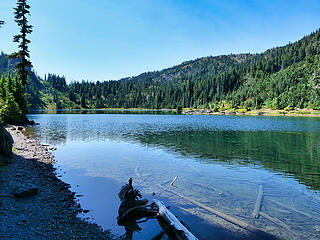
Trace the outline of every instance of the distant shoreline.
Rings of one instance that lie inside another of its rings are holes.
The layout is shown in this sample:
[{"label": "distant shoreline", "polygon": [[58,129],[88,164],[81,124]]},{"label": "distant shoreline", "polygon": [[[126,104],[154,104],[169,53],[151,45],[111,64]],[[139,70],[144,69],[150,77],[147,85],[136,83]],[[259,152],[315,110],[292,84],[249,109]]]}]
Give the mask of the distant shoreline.
[{"label": "distant shoreline", "polygon": [[[291,116],[316,117],[320,117],[320,110],[306,109],[282,110],[276,109],[278,110],[267,109],[265,108],[253,110],[241,109],[230,109],[215,111],[211,109],[201,108],[183,108],[180,112],[186,115],[227,115],[250,116]],[[146,112],[156,111],[159,112],[175,112],[175,113],[179,112],[177,109],[156,109],[134,108],[103,108],[99,109],[38,109],[30,110],[33,112],[42,112],[59,111],[63,112],[74,111],[119,111]]]},{"label": "distant shoreline", "polygon": [[320,117],[320,110],[307,109],[291,110],[282,110],[260,109],[255,110],[237,109],[229,109],[221,111],[215,111],[208,109],[184,109],[181,113],[188,115],[232,115],[259,116],[300,116],[307,117],[305,116],[312,117]]}]

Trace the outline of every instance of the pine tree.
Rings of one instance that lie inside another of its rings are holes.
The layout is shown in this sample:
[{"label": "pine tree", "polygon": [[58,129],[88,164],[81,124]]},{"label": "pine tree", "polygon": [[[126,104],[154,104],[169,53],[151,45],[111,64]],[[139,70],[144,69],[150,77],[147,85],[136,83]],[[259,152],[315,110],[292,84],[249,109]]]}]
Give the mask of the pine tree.
[{"label": "pine tree", "polygon": [[16,87],[14,81],[11,77],[9,73],[7,77],[3,76],[1,77],[0,84],[0,122],[2,122],[14,124],[19,124],[23,121],[20,120],[23,119],[23,115],[19,105],[17,104],[17,100],[15,99]]},{"label": "pine tree", "polygon": [[14,10],[15,17],[15,21],[20,28],[20,34],[14,36],[13,41],[19,44],[19,51],[12,54],[10,58],[16,58],[20,60],[15,67],[17,76],[19,80],[24,85],[26,85],[28,81],[29,71],[28,71],[32,66],[32,65],[29,59],[30,57],[28,48],[28,44],[31,42],[27,38],[27,34],[30,34],[32,31],[32,26],[28,24],[27,15],[31,15],[29,11],[30,7],[27,3],[27,0],[17,0],[17,6]]}]

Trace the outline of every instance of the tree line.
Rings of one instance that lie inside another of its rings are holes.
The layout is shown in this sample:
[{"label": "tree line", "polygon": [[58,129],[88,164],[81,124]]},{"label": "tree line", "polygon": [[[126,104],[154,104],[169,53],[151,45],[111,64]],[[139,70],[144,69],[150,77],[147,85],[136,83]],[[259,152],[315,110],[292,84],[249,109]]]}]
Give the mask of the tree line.
[{"label": "tree line", "polygon": [[[19,51],[11,55],[12,60],[2,53],[0,56],[0,72],[10,71],[11,65],[15,66],[14,75],[7,75],[2,78],[3,87],[8,86],[7,82],[13,82],[13,88],[3,90],[1,104],[2,119],[9,119],[4,116],[9,114],[5,107],[7,93],[12,90],[11,94],[14,98],[21,113],[19,118],[27,113],[26,100],[31,109],[44,108],[147,108],[151,109],[176,108],[209,108],[217,111],[234,108],[252,109],[267,108],[275,109],[294,108],[307,108],[320,109],[320,82],[319,78],[320,74],[320,30],[316,31],[296,42],[268,50],[260,54],[233,54],[213,57],[211,56],[184,62],[176,66],[161,71],[147,72],[138,76],[126,78],[116,81],[101,81],[93,82],[87,81],[67,83],[65,77],[54,74],[47,74],[44,79],[40,79],[31,69],[32,65],[29,60],[28,39],[25,37],[33,31],[24,16],[28,15],[30,6],[26,4],[26,0],[18,0],[15,10],[15,19],[20,29],[20,33],[14,37],[14,41],[19,43]],[[23,94],[22,89],[26,89],[27,94]],[[17,92],[22,94],[18,99]]]},{"label": "tree line", "polygon": [[234,108],[257,109],[265,107],[274,109],[295,108],[307,108],[320,109],[319,89],[320,85],[320,30],[313,33],[294,43],[290,43],[283,47],[274,48],[260,54],[243,54],[201,58],[193,61],[186,62],[171,68],[160,71],[145,73],[135,77],[127,78],[117,81],[91,82],[87,81],[66,83],[65,78],[50,73],[44,82],[52,87],[53,102],[57,108],[148,108],[152,109],[175,108],[195,108],[199,107],[210,108],[217,110],[227,108]]}]

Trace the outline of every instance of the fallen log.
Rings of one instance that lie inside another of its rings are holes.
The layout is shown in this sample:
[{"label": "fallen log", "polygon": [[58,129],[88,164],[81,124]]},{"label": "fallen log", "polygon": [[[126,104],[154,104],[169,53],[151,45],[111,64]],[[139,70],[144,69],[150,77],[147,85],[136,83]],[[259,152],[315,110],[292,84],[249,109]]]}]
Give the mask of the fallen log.
[{"label": "fallen log", "polygon": [[175,181],[177,180],[178,176],[176,176],[172,182],[169,184],[172,186],[174,186]]},{"label": "fallen log", "polygon": [[132,219],[139,220],[142,218],[151,218],[156,216],[158,212],[158,209],[152,205],[145,205],[141,206],[133,207],[129,209],[121,215],[118,216],[117,221],[118,219],[118,224],[123,224],[124,222]]},{"label": "fallen log", "polygon": [[[118,195],[120,199],[121,203],[118,212],[119,215],[117,219],[118,219],[118,224],[121,224],[126,221],[132,219],[140,219],[152,215],[153,209],[146,208],[148,201],[147,199],[142,199],[142,197],[139,191],[139,190],[133,188],[132,182],[132,178],[130,178],[128,182],[128,183],[121,187],[121,189]],[[149,215],[149,210],[151,210],[150,214]]]},{"label": "fallen log", "polygon": [[254,218],[258,218],[259,216],[259,212],[261,208],[263,193],[263,185],[259,185],[259,189],[255,205],[254,209],[251,215]]},{"label": "fallen log", "polygon": [[169,189],[164,188],[164,187],[159,184],[157,184],[158,186],[166,191],[170,192],[175,195],[188,201],[196,205],[201,208],[206,210],[227,221],[233,223],[233,224],[245,229],[250,229],[251,227],[249,224],[242,221],[234,218],[230,216],[212,208],[205,205],[195,200],[178,193]]},{"label": "fallen log", "polygon": [[133,239],[133,233],[142,229],[137,225],[143,221],[137,221],[143,218],[145,222],[149,219],[157,217],[159,224],[163,228],[163,232],[159,236],[162,238],[166,234],[173,237],[173,239],[184,240],[198,240],[189,231],[160,201],[155,199],[151,205],[147,205],[148,199],[141,199],[142,197],[139,191],[133,188],[132,182],[132,178],[130,178],[128,183],[121,187],[121,189],[118,195],[120,199],[121,203],[118,211],[119,215],[117,218],[118,224],[124,226],[126,230],[125,239]]},{"label": "fallen log", "polygon": [[251,233],[261,238],[262,239],[270,239],[270,236],[265,232],[257,228],[250,224],[240,220],[221,212],[203,204],[195,200],[178,193],[178,192],[168,189],[157,183],[155,184],[164,190],[171,193],[194,204],[199,207],[225,220],[226,221],[231,223],[241,228],[246,230]]},{"label": "fallen log", "polygon": [[174,233],[179,240],[197,240],[197,238],[183,225],[182,224],[168,209],[164,206],[162,202],[156,199],[153,200],[154,203],[158,208],[159,209],[158,216],[163,218],[167,223],[169,227]]}]

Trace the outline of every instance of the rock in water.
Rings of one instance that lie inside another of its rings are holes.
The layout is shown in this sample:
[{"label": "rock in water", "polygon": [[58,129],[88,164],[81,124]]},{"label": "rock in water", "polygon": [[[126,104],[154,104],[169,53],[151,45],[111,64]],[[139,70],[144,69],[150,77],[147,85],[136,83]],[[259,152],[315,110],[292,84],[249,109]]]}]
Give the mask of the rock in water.
[{"label": "rock in water", "polygon": [[12,154],[13,137],[12,139],[12,137],[6,129],[0,124],[0,163],[7,163],[9,158],[11,158]]},{"label": "rock in water", "polygon": [[12,195],[17,198],[24,198],[33,196],[37,194],[38,192],[38,188],[34,187],[24,187],[26,188],[22,188],[18,191],[17,191],[14,193]]}]

